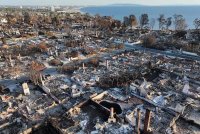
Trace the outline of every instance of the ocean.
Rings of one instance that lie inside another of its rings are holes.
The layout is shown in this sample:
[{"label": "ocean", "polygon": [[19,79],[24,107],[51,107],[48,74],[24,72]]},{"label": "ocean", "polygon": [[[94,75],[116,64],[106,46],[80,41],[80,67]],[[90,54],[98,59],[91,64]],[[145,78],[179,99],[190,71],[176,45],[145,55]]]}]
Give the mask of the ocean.
[{"label": "ocean", "polygon": [[[149,15],[149,19],[153,18],[156,19],[155,29],[158,29],[158,22],[157,20],[160,14],[164,14],[166,18],[171,17],[172,17],[176,14],[178,14],[183,15],[183,16],[186,20],[188,27],[186,28],[190,29],[194,29],[193,21],[197,18],[200,18],[200,6],[98,6],[96,7],[86,7],[81,9],[82,12],[92,14],[90,15],[94,15],[98,14],[102,16],[111,16],[114,18],[122,21],[124,16],[128,16],[132,14],[134,14],[138,19],[139,21],[139,16],[144,13],[146,13]],[[174,27],[173,23],[172,26],[169,28],[171,29],[175,28]]]}]

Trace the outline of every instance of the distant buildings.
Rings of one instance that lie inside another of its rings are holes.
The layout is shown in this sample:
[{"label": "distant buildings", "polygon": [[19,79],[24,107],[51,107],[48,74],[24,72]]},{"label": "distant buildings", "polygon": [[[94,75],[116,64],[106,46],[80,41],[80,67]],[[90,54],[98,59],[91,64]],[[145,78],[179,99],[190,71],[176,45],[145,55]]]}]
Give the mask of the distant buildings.
[{"label": "distant buildings", "polygon": [[51,12],[55,12],[55,7],[53,6],[51,6]]}]

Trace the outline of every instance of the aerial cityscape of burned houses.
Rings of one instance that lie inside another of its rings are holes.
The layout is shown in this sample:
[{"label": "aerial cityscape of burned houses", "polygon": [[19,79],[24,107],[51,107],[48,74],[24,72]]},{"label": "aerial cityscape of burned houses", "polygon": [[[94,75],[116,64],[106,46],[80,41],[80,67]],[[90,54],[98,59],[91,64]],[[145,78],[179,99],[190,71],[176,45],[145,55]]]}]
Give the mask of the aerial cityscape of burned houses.
[{"label": "aerial cityscape of burned houses", "polygon": [[124,134],[128,133],[145,134],[200,134],[200,67],[199,30],[184,30],[185,25],[181,25],[177,24],[175,30],[169,30],[166,27],[161,30],[152,30],[146,27],[148,17],[144,13],[138,22],[133,15],[124,18],[124,23],[110,17],[97,15],[93,16],[85,13],[57,11],[51,6],[51,11],[42,9],[0,8],[0,35],[1,39],[0,46],[0,134],[72,134],[76,133],[80,134],[84,133],[99,134]]}]

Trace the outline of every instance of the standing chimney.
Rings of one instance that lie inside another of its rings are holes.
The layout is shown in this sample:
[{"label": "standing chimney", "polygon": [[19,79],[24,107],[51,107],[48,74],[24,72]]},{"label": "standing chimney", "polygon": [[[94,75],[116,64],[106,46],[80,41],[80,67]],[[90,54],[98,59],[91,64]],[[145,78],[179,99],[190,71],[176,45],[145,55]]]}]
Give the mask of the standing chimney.
[{"label": "standing chimney", "polygon": [[106,68],[109,69],[109,63],[107,59],[106,62]]},{"label": "standing chimney", "polygon": [[13,66],[11,55],[9,55],[9,63],[12,68]]},{"label": "standing chimney", "polygon": [[116,122],[116,118],[114,118],[114,110],[113,106],[110,110],[110,117],[108,118],[108,122],[111,123],[111,122],[115,123]]},{"label": "standing chimney", "polygon": [[85,64],[84,63],[82,64],[83,68],[83,72],[85,72]]},{"label": "standing chimney", "polygon": [[148,109],[146,109],[146,111],[144,123],[144,133],[147,134],[149,131],[150,122],[151,118],[151,111]]},{"label": "standing chimney", "polygon": [[140,109],[137,109],[137,134],[140,134],[140,126],[141,114]]},{"label": "standing chimney", "polygon": [[113,106],[110,110],[110,118],[114,118],[114,109]]}]

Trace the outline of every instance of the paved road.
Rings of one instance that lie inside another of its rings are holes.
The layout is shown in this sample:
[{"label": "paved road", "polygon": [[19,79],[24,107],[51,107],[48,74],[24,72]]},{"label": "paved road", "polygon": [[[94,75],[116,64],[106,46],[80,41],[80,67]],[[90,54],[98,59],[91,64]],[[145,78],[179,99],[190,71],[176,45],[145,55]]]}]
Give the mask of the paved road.
[{"label": "paved road", "polygon": [[133,49],[137,50],[141,50],[150,52],[158,54],[160,54],[168,56],[172,56],[186,59],[200,61],[200,56],[191,55],[182,53],[176,53],[168,52],[160,50],[148,48],[141,47],[141,46],[127,44],[125,45],[127,50]]}]

